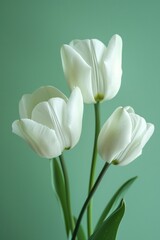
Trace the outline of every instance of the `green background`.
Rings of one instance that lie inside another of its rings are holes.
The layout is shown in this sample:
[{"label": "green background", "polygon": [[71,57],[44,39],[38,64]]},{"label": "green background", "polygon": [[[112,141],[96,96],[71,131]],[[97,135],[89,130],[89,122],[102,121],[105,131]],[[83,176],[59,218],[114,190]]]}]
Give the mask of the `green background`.
[{"label": "green background", "polygon": [[[101,104],[101,118],[102,124],[116,107],[130,105],[135,108],[136,112],[145,117],[147,121],[155,124],[155,133],[144,149],[143,155],[131,164],[125,167],[114,166],[110,168],[95,196],[94,203],[94,222],[95,222],[106,202],[114,191],[127,179],[136,175],[140,176],[126,196],[126,212],[118,233],[118,240],[142,240],[160,239],[159,225],[160,179],[159,174],[160,164],[158,151],[159,145],[159,122],[160,56],[160,5],[158,0],[101,0],[97,1],[93,0],[80,1],[72,0],[0,0],[0,56],[1,60],[0,77],[1,128],[0,193],[0,240],[35,240],[66,239],[60,208],[52,189],[51,182],[49,161],[38,157],[27,145],[24,141],[11,133],[11,123],[18,118],[18,103],[23,93],[29,93],[43,85],[55,85],[69,97],[69,90],[63,75],[60,56],[60,48],[63,43],[69,43],[72,39],[98,38],[107,45],[109,40],[113,34],[117,33],[123,37],[123,72],[122,85],[118,95],[112,100]],[[77,215],[86,196],[90,162],[90,154],[92,147],[94,127],[93,105],[85,105],[84,126],[79,144],[72,150],[65,153],[66,162],[69,173],[71,186],[73,211]],[[98,158],[97,174],[103,165],[103,161]],[[85,217],[82,222],[85,226]]]}]

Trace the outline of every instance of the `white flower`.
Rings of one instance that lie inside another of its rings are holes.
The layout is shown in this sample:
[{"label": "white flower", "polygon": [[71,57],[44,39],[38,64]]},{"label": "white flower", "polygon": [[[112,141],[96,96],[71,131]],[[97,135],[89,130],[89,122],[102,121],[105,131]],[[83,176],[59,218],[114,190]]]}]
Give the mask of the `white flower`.
[{"label": "white flower", "polygon": [[121,83],[121,79],[122,71],[121,67],[122,57],[122,38],[118,35],[114,35],[111,39],[107,47],[100,41],[96,39],[77,40],[73,40],[69,45],[62,45],[61,52],[62,64],[65,76],[70,87],[72,89],[77,85],[81,90],[83,97],[85,103],[95,103],[98,101],[108,100],[113,98],[119,90]]},{"label": "white flower", "polygon": [[134,110],[130,107],[118,107],[113,113],[103,126],[100,132],[98,139],[98,151],[101,157],[106,161],[110,163],[121,165],[127,165],[139,156],[142,152],[142,150],[145,145],[154,132],[154,125],[146,122],[144,118],[136,114],[135,114]]},{"label": "white flower", "polygon": [[20,101],[19,105],[19,109],[20,119],[13,122],[12,127],[12,131],[16,134],[24,139],[33,149],[37,153],[41,156],[47,158],[51,158],[59,156],[66,149],[74,147],[77,143],[80,137],[82,125],[83,109],[83,99],[79,88],[78,87],[73,90],[69,99],[61,92],[57,89],[48,85],[47,87],[42,87],[40,88],[32,94],[28,94],[24,95]]}]

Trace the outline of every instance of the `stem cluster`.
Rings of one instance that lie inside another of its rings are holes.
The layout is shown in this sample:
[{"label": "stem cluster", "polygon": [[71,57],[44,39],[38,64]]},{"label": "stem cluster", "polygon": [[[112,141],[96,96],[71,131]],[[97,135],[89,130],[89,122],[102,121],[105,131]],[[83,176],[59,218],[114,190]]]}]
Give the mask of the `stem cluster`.
[{"label": "stem cluster", "polygon": [[95,116],[95,132],[93,149],[91,165],[90,175],[88,191],[88,195],[83,205],[76,222],[76,226],[73,216],[71,207],[70,194],[69,180],[67,171],[64,160],[63,155],[59,156],[59,158],[63,175],[64,181],[66,199],[66,203],[68,211],[69,226],[71,233],[72,231],[72,236],[71,240],[75,240],[79,229],[82,218],[87,208],[87,222],[88,238],[91,236],[92,232],[92,198],[104,175],[110,164],[106,162],[104,166],[98,176],[95,182],[94,181],[95,177],[95,173],[97,157],[97,141],[100,129],[100,120],[99,107],[99,103],[94,104]]}]

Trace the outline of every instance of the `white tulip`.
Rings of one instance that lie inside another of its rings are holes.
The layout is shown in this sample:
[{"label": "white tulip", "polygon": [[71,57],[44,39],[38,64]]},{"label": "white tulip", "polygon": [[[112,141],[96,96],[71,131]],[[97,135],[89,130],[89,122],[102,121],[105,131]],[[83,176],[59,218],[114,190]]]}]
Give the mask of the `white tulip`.
[{"label": "white tulip", "polygon": [[103,126],[100,132],[98,139],[98,151],[101,157],[106,161],[110,163],[121,165],[127,165],[139,156],[141,155],[144,146],[153,134],[154,130],[154,125],[146,122],[144,118],[136,114],[135,114],[134,110],[130,107],[118,107],[113,113]]},{"label": "white tulip", "polygon": [[74,147],[77,143],[80,137],[82,125],[83,109],[83,100],[81,92],[78,87],[73,90],[69,99],[61,92],[57,89],[48,85],[47,87],[42,87],[36,91],[32,94],[28,94],[24,95],[20,101],[19,105],[19,109],[20,119],[13,122],[12,127],[12,131],[16,134],[24,139],[33,149],[37,153],[41,156],[49,159],[61,155],[64,149],[68,149]]},{"label": "white tulip", "polygon": [[62,64],[65,76],[70,87],[72,89],[77,85],[81,90],[83,97],[85,103],[95,103],[101,101],[112,99],[116,95],[119,90],[121,83],[121,79],[122,71],[121,67],[122,59],[122,38],[118,35],[114,35],[111,39],[107,47],[100,41],[96,39],[77,40],[73,40],[69,45],[62,45],[61,52]]}]

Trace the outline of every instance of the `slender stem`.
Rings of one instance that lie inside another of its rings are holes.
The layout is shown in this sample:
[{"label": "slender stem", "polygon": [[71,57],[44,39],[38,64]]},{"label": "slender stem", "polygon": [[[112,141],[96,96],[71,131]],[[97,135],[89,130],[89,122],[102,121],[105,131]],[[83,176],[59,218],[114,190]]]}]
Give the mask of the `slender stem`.
[{"label": "slender stem", "polygon": [[101,181],[106,171],[110,165],[110,164],[106,162],[99,175],[92,188],[88,196],[85,201],[83,206],[81,210],[78,218],[77,221],[72,237],[72,239],[70,240],[75,240],[79,227],[80,224],[84,213],[92,197]]},{"label": "slender stem", "polygon": [[[97,141],[100,129],[100,120],[99,107],[100,103],[98,102],[94,105],[95,115],[95,131],[94,142],[92,158],[91,168],[90,175],[89,186],[88,190],[88,194],[89,194],[91,190],[94,183],[95,172],[97,156]],[[87,213],[87,222],[88,238],[92,233],[92,202],[91,200],[88,206]]]},{"label": "slender stem", "polygon": [[67,171],[65,163],[63,156],[64,155],[60,155],[59,157],[61,165],[64,178],[65,185],[66,197],[67,204],[69,217],[69,222],[70,228],[73,234],[75,223],[74,225],[74,221],[72,213],[71,204],[70,197],[70,193],[69,180]]}]

